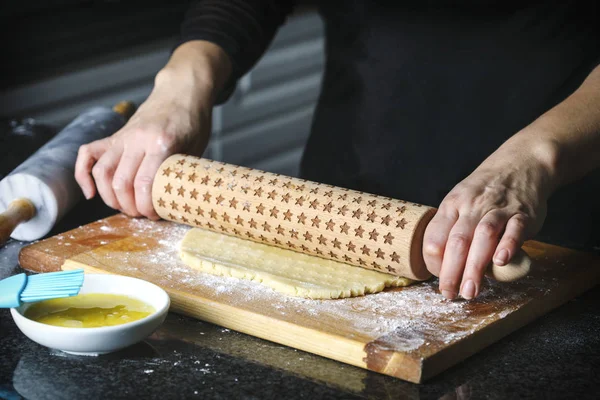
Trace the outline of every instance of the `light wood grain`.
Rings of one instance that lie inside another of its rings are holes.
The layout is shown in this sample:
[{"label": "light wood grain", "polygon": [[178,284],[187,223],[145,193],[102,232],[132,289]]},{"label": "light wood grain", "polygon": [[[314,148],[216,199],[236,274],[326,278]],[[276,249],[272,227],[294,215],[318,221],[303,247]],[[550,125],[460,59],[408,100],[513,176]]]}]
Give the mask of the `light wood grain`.
[{"label": "light wood grain", "polygon": [[[63,260],[65,269],[82,267],[88,271],[120,274],[148,280],[164,288],[171,295],[173,311],[245,333],[353,365],[413,382],[421,382],[434,376],[595,285],[600,281],[599,257],[537,242],[527,242],[525,248],[534,262],[530,275],[521,281],[508,284],[492,283],[485,298],[473,301],[443,302],[434,282],[424,282],[411,287],[353,299],[322,301],[297,300],[276,293],[255,283],[212,276],[200,276],[177,260],[177,243],[188,228],[166,221],[142,221],[118,215],[26,247],[20,254],[24,268],[37,270],[44,269]],[[382,308],[382,304],[407,304],[407,308],[397,307]],[[406,348],[406,340],[419,339],[414,347]],[[414,329],[407,331],[401,321],[410,321]],[[81,252],[69,250],[78,247]],[[64,254],[68,248],[69,260]]]},{"label": "light wood grain", "polygon": [[425,266],[422,254],[422,241],[425,228],[435,212],[433,208],[400,200],[370,194],[190,156],[176,154],[164,161],[155,178],[152,195],[154,207],[161,218],[172,221],[237,236],[242,238],[383,272],[418,280],[428,279],[431,275]]},{"label": "light wood grain", "polygon": [[8,208],[2,213],[0,213],[0,246],[4,244],[7,241],[14,230],[18,225],[29,220],[34,217],[36,213],[36,209],[33,203],[29,200],[24,198],[16,199],[9,203]]}]

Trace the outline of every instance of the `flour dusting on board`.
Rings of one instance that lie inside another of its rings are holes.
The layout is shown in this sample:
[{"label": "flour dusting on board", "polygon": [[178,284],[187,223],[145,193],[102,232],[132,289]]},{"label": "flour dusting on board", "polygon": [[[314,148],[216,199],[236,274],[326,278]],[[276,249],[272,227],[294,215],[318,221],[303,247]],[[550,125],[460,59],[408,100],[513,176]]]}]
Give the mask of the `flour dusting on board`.
[{"label": "flour dusting on board", "polygon": [[531,299],[534,294],[543,294],[559,283],[552,278],[527,277],[518,282],[503,284],[487,281],[480,296],[474,301],[447,301],[437,291],[437,279],[405,287],[359,297],[334,300],[311,300],[284,295],[260,284],[249,281],[197,272],[183,264],[178,257],[179,245],[190,227],[163,221],[158,223],[143,219],[131,220],[130,225],[136,231],[134,248],[117,250],[117,243],[102,247],[107,249],[106,256],[119,266],[120,272],[152,281],[166,289],[172,288],[192,294],[199,298],[220,299],[222,303],[256,312],[267,305],[269,315],[294,324],[302,318],[303,324],[314,324],[313,328],[317,329],[324,324],[330,324],[336,331],[350,339],[373,341],[386,350],[410,352],[430,346],[439,347],[458,341],[487,325],[506,316]]}]

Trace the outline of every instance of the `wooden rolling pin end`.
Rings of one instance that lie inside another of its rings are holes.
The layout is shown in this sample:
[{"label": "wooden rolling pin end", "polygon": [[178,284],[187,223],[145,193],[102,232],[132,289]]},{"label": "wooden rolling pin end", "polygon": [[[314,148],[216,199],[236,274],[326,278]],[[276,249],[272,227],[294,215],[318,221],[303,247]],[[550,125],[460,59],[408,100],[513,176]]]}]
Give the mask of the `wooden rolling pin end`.
[{"label": "wooden rolling pin end", "polygon": [[126,121],[130,119],[130,117],[134,114],[136,110],[136,106],[133,102],[129,101],[122,101],[118,103],[111,109],[124,117]]},{"label": "wooden rolling pin end", "polygon": [[3,245],[7,241],[14,230],[20,223],[28,221],[35,216],[36,212],[34,204],[26,199],[23,198],[14,200],[10,203],[6,211],[0,215],[0,245]]},{"label": "wooden rolling pin end", "polygon": [[425,212],[416,223],[416,227],[410,240],[410,260],[409,267],[412,274],[409,278],[419,281],[427,280],[433,276],[426,266],[423,253],[423,246],[424,234],[427,226],[434,216],[437,210],[432,208]]},{"label": "wooden rolling pin end", "polygon": [[486,276],[487,276],[499,282],[512,282],[523,278],[529,274],[531,268],[532,260],[524,250],[520,249],[509,263],[503,266],[499,266],[494,264],[490,265],[486,272]]}]

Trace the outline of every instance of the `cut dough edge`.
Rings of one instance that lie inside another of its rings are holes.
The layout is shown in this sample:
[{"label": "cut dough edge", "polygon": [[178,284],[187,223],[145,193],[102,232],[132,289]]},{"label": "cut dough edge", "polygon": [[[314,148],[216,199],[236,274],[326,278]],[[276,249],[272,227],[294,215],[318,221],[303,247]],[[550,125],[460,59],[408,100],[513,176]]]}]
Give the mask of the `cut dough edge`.
[{"label": "cut dough edge", "polygon": [[313,299],[335,299],[359,296],[379,292],[388,287],[400,287],[412,284],[413,280],[313,256],[198,228],[188,230],[181,243],[179,255],[184,264],[195,270],[220,276],[237,278],[256,282],[288,295]]}]

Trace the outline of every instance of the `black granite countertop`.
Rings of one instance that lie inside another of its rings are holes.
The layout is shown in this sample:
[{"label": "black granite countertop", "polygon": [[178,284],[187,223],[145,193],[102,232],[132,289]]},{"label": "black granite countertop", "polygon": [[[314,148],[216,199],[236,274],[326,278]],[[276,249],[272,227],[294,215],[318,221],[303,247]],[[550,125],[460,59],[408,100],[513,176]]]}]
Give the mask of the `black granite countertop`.
[{"label": "black granite countertop", "polygon": [[[98,357],[72,356],[45,348],[26,338],[14,324],[8,310],[0,310],[0,398],[15,399],[185,399],[189,398],[222,399],[337,399],[368,398],[399,399],[501,399],[600,398],[600,288],[596,287],[429,381],[418,385],[364,370],[171,313],[161,328],[145,341],[120,352]],[[104,216],[109,212],[96,201],[78,206],[53,232],[60,232]],[[18,272],[17,255],[23,243],[11,242],[0,250],[0,279]]]}]

